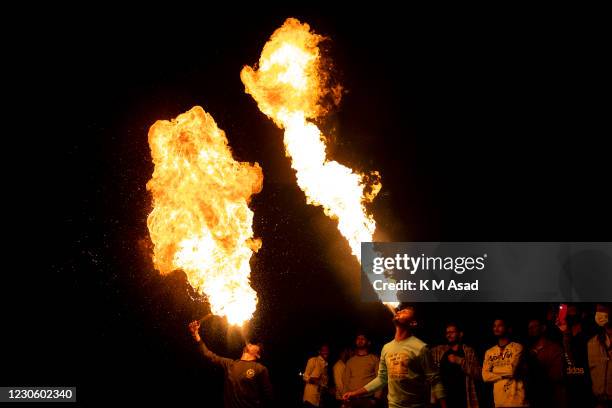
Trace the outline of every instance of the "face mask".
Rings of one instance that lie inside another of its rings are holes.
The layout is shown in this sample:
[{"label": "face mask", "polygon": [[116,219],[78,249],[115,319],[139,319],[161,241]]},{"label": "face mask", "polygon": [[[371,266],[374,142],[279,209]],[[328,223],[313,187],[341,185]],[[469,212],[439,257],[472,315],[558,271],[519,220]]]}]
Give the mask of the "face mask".
[{"label": "face mask", "polygon": [[605,326],[608,322],[608,313],[604,312],[596,312],[595,315],[595,321],[597,325],[601,327]]}]

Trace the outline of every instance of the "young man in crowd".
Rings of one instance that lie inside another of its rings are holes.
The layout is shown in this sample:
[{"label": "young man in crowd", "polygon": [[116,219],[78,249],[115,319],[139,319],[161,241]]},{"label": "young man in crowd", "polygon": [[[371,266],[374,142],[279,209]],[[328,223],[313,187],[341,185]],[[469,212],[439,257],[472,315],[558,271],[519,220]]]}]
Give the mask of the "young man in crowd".
[{"label": "young man in crowd", "polygon": [[[343,381],[345,388],[345,392],[355,391],[360,389],[374,379],[378,375],[379,362],[379,358],[369,352],[370,342],[366,335],[361,333],[356,336],[355,343],[355,351],[353,356],[348,360],[345,371]],[[372,408],[377,406],[381,395],[380,391],[372,395],[366,395],[361,398],[353,400],[349,402],[351,408]]]},{"label": "young man in crowd", "polygon": [[493,390],[494,402],[496,407],[525,407],[529,406],[526,397],[525,386],[523,378],[524,374],[523,349],[521,344],[510,341],[510,334],[511,330],[506,320],[502,319],[496,319],[493,325],[493,333],[497,340],[497,344],[486,351],[482,371],[483,381],[493,384]]},{"label": "young man in crowd", "polygon": [[336,406],[340,407],[342,404],[342,397],[345,391],[345,386],[343,380],[344,375],[346,367],[346,363],[352,355],[352,351],[348,347],[341,350],[338,360],[332,368],[335,390]]},{"label": "young man in crowd", "polygon": [[564,358],[563,349],[560,344],[553,341],[547,337],[547,326],[541,319],[531,319],[528,323],[529,351],[529,371],[528,394],[530,401],[532,407],[550,407],[565,408],[567,405],[567,397],[565,387]]},{"label": "young man in crowd", "polygon": [[305,407],[318,407],[322,405],[322,397],[328,386],[328,360],[330,352],[328,344],[323,344],[319,349],[318,356],[309,358],[303,376],[305,384],[304,388],[303,401]]},{"label": "young man in crowd", "polygon": [[446,325],[445,335],[447,344],[437,346],[432,349],[432,354],[435,365],[439,368],[440,376],[441,380],[446,392],[446,401],[449,408],[479,408],[475,382],[481,380],[481,367],[474,349],[464,344],[463,339],[464,333],[457,323],[450,323]]},{"label": "young man in crowd", "polygon": [[609,320],[610,304],[596,304],[595,320],[600,332],[588,341],[588,357],[593,394],[598,408],[608,407],[612,407],[612,326]]},{"label": "young man in crowd", "polygon": [[566,389],[568,400],[567,406],[572,407],[593,406],[593,398],[591,390],[591,383],[588,364],[587,345],[589,338],[583,326],[583,312],[580,306],[575,304],[567,304],[567,316],[562,321],[558,316],[556,319],[556,324],[561,334],[564,353],[566,376]]}]

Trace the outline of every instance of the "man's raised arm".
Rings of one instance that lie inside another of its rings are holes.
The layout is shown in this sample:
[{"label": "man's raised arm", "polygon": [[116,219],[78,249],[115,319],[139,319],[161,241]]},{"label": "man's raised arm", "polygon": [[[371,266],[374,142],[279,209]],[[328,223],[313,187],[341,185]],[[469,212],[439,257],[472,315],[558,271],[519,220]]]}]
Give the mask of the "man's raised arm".
[{"label": "man's raised arm", "polygon": [[189,329],[195,342],[198,343],[199,348],[202,354],[205,358],[213,363],[221,366],[225,368],[233,361],[231,359],[219,356],[213,352],[209,349],[201,338],[199,333],[200,325],[200,321],[196,320],[189,324]]}]

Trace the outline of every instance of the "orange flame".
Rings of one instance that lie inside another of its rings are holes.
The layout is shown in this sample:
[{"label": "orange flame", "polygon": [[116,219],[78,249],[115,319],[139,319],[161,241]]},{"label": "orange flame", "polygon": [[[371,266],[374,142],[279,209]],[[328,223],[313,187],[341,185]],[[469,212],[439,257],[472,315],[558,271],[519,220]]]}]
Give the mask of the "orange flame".
[{"label": "orange flame", "polygon": [[376,226],[375,221],[365,208],[365,204],[373,200],[381,187],[377,171],[370,176],[355,172],[351,169],[327,158],[325,137],[312,121],[328,113],[323,101],[329,97],[339,101],[340,89],[327,86],[329,75],[322,61],[318,44],[326,38],[311,32],[309,25],[300,23],[297,19],[289,18],[271,37],[262,50],[258,66],[254,68],[245,65],[241,72],[241,78],[246,90],[256,101],[260,110],[274,121],[279,127],[284,129],[284,142],[287,154],[291,159],[292,167],[296,172],[297,183],[306,195],[307,203],[322,206],[326,215],[338,221],[338,229],[347,240],[353,253],[360,261],[361,243],[371,241]]},{"label": "orange flame", "polygon": [[147,184],[147,189],[152,193],[153,209],[148,217],[147,224],[154,247],[153,260],[155,266],[163,275],[182,268],[193,287],[207,295],[213,314],[227,317],[229,324],[241,324],[251,318],[257,305],[257,295],[249,284],[250,258],[261,246],[261,241],[253,238],[253,213],[248,206],[251,196],[261,191],[263,179],[260,165],[238,162],[233,159],[225,133],[218,128],[213,118],[200,107],[196,106],[171,121],[159,120],[150,128],[148,137],[154,168],[152,178]]}]

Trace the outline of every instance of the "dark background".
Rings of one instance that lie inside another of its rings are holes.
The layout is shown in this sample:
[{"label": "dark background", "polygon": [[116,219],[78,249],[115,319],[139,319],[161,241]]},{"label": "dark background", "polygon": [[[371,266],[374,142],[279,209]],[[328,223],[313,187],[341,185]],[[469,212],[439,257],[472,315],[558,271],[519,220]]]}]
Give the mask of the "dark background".
[{"label": "dark background", "polygon": [[[205,313],[206,305],[193,297],[181,273],[161,278],[146,255],[146,217],[151,208],[145,185],[152,171],[146,136],[149,126],[159,119],[171,119],[195,105],[202,105],[226,132],[237,160],[260,163],[264,171],[264,189],[253,201],[256,235],[263,239],[263,248],[252,260],[252,283],[259,295],[259,307],[248,334],[266,342],[265,359],[283,406],[290,407],[300,398],[301,382],[297,374],[322,340],[336,347],[350,341],[358,327],[370,331],[377,349],[392,336],[390,316],[383,306],[359,302],[358,266],[342,237],[320,208],[307,206],[283,150],[281,131],[259,111],[238,77],[242,65],[255,63],[268,36],[291,15],[332,39],[325,48],[335,63],[335,74],[347,91],[341,105],[323,125],[329,134],[328,156],[361,171],[380,170],[384,189],[371,207],[378,224],[377,240],[409,241],[610,241],[610,220],[608,127],[604,127],[604,54],[594,14],[568,10],[428,10],[311,7],[307,8],[218,10],[169,5],[162,9],[36,9],[6,13],[6,19],[18,24],[5,36],[8,67],[6,101],[10,105],[4,125],[5,239],[2,308],[2,385],[76,385],[81,403],[126,400],[139,403],[164,400],[210,407],[220,406],[222,377],[195,354],[185,326]],[[491,318],[509,313],[524,332],[525,319],[544,310],[541,304],[423,304],[421,338],[437,344],[445,321],[459,319],[468,327],[468,339],[481,350],[490,343]],[[239,356],[241,335],[213,321],[206,337],[220,354]]]}]

